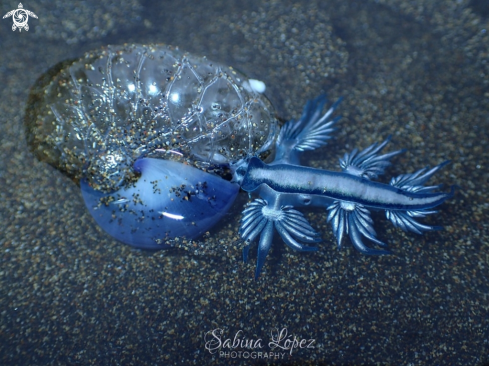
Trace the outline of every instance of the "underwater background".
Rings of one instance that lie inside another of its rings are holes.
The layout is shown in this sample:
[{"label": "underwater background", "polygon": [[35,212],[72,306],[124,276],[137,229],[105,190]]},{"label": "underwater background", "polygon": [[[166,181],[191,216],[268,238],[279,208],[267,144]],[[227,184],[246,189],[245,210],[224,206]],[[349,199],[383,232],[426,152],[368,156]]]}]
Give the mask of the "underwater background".
[{"label": "underwater background", "polygon": [[[485,1],[407,0],[250,1],[245,4],[237,1],[47,1],[35,0],[22,3],[39,18],[29,18],[29,31],[12,31],[12,17],[0,20],[0,363],[4,365],[126,365],[161,364],[234,365],[248,364],[325,365],[484,365],[489,363],[489,253],[488,226],[489,156],[489,7]],[[338,112],[343,116],[329,145],[307,156],[307,165],[338,171],[338,158],[355,147],[361,149],[392,134],[390,151],[406,147],[408,152],[394,159],[383,180],[449,159],[453,162],[435,175],[431,183],[460,186],[457,194],[423,222],[446,226],[444,231],[416,235],[396,229],[380,214],[373,214],[378,237],[387,243],[394,254],[380,257],[364,256],[357,252],[346,238],[340,251],[323,210],[305,211],[308,219],[324,238],[317,253],[294,253],[277,236],[259,280],[254,280],[256,249],[251,249],[249,263],[242,263],[243,244],[238,235],[240,213],[248,198],[243,192],[221,224],[198,241],[175,240],[173,250],[151,252],[136,250],[115,241],[98,227],[85,207],[79,188],[66,176],[34,158],[25,142],[23,118],[30,87],[49,67],[104,45],[124,43],[166,43],[232,66],[267,85],[266,93],[283,120],[299,117],[305,102],[325,92],[332,101],[344,96]],[[19,5],[14,1],[3,1],[0,6],[2,16]],[[217,335],[232,345],[216,347]],[[235,338],[244,342],[233,349]]]}]

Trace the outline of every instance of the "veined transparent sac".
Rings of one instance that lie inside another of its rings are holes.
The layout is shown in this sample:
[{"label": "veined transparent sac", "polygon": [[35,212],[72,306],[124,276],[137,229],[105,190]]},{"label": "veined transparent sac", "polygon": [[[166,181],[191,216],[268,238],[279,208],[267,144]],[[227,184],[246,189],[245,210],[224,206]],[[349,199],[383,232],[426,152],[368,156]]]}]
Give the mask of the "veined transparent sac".
[{"label": "veined transparent sac", "polygon": [[166,239],[180,236],[195,237],[215,224],[230,207],[239,189],[238,185],[229,181],[230,167],[253,156],[272,157],[277,131],[273,108],[266,97],[252,88],[248,78],[230,67],[182,52],[173,47],[161,45],[126,45],[108,47],[89,52],[79,59],[58,64],[40,78],[32,89],[25,119],[28,143],[37,157],[61,170],[81,185],[86,204],[97,222],[117,239],[136,246],[152,247],[161,245]]}]

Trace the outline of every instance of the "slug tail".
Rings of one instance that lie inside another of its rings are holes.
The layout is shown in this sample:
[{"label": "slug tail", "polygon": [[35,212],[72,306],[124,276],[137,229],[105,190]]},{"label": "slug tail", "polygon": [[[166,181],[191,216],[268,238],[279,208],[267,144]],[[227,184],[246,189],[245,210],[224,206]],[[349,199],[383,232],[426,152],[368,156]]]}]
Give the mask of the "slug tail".
[{"label": "slug tail", "polygon": [[430,169],[426,167],[410,174],[401,175],[392,179],[390,185],[397,187],[406,192],[418,194],[431,194],[438,193],[439,198],[428,207],[415,210],[386,210],[386,218],[391,221],[395,227],[398,227],[407,232],[412,232],[420,235],[424,232],[442,230],[443,226],[435,226],[422,224],[416,220],[438,212],[437,210],[432,210],[432,208],[438,206],[448,199],[453,197],[457,186],[452,186],[450,192],[446,193],[435,192],[442,187],[441,185],[429,186],[424,186],[425,183],[439,170],[451,162],[448,160]]}]

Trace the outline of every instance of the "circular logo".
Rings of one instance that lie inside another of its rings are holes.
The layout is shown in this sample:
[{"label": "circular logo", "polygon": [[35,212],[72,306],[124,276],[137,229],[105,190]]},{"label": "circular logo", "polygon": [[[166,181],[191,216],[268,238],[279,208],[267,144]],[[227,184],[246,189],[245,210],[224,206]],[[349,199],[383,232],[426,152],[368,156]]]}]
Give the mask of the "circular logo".
[{"label": "circular logo", "polygon": [[19,29],[26,28],[27,31],[28,29],[28,24],[27,26],[28,18],[28,13],[23,9],[18,9],[13,13],[13,17],[14,26],[18,27]]}]

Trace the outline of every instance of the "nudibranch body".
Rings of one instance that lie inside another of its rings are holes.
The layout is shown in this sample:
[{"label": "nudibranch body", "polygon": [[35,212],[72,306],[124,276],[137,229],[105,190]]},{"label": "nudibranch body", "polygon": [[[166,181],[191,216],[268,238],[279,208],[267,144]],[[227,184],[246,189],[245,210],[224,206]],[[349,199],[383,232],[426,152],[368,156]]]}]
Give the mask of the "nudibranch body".
[{"label": "nudibranch body", "polygon": [[383,173],[391,158],[403,151],[380,154],[389,139],[380,144],[374,144],[362,151],[355,150],[340,160],[341,172],[334,172],[300,165],[300,153],[325,145],[339,117],[333,117],[338,101],[323,114],[326,98],[322,96],[308,103],[299,121],[288,121],[279,131],[272,106],[263,93],[263,85],[229,67],[161,45],[132,45],[111,47],[88,53],[82,59],[59,64],[39,80],[32,90],[25,120],[28,142],[36,155],[66,173],[80,184],[86,205],[96,222],[113,237],[132,246],[144,248],[168,248],[167,240],[178,237],[196,238],[215,225],[231,207],[240,189],[259,196],[244,209],[239,232],[246,244],[243,254],[246,261],[251,243],[259,237],[257,266],[255,276],[259,276],[276,230],[288,246],[299,251],[313,251],[318,249],[307,244],[320,242],[320,237],[297,207],[317,206],[326,208],[339,247],[346,233],[355,248],[365,254],[388,254],[388,250],[368,248],[363,242],[363,237],[380,246],[385,246],[376,236],[369,210],[384,210],[388,219],[403,230],[419,233],[440,228],[419,223],[416,219],[434,213],[433,209],[454,194],[438,192],[439,186],[424,186],[428,179],[447,163],[394,178],[387,185],[374,180]]}]

